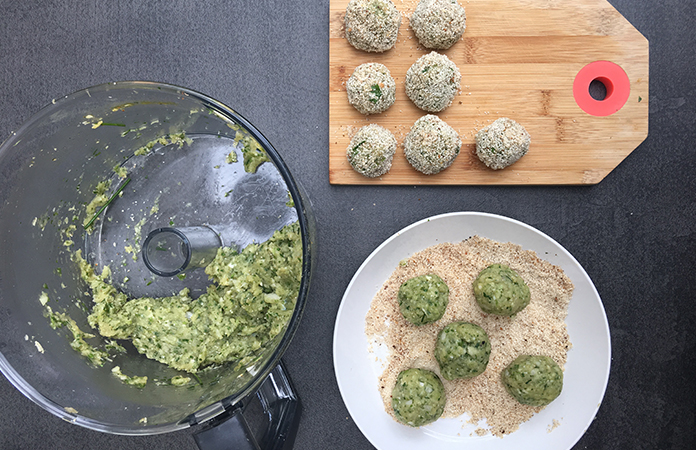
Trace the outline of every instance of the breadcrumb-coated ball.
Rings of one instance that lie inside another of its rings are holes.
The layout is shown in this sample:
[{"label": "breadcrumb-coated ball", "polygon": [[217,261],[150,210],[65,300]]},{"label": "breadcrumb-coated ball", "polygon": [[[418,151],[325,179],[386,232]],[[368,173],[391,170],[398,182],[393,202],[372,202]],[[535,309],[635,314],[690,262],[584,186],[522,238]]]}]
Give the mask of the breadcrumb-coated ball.
[{"label": "breadcrumb-coated ball", "polygon": [[434,51],[419,58],[407,71],[405,82],[406,94],[417,107],[428,112],[439,112],[450,106],[460,88],[461,74],[455,63],[450,60],[447,56]]},{"label": "breadcrumb-coated ball", "polygon": [[414,427],[419,427],[435,421],[443,414],[446,401],[446,394],[441,379],[433,372],[427,369],[412,368],[401,371],[397,377],[396,383],[392,391],[392,406],[396,419],[402,423]]},{"label": "breadcrumb-coated ball", "polygon": [[460,151],[462,143],[458,134],[452,127],[435,115],[425,115],[416,121],[404,140],[404,153],[409,163],[417,170],[427,175],[436,174],[450,166]]},{"label": "breadcrumb-coated ball", "polygon": [[501,381],[508,392],[521,404],[535,406],[546,406],[560,395],[563,387],[563,372],[559,365],[550,357],[539,355],[520,355],[501,372]]},{"label": "breadcrumb-coated ball", "polygon": [[346,38],[351,45],[357,49],[369,52],[383,52],[395,47],[402,18],[401,14],[391,0],[351,0],[347,7],[344,21]]},{"label": "breadcrumb-coated ball", "polygon": [[528,152],[532,138],[523,126],[511,119],[507,118],[499,118],[490,125],[478,131],[475,138],[476,144],[476,153],[479,159],[488,167],[495,170],[503,169],[511,165],[516,162]]},{"label": "breadcrumb-coated ball", "polygon": [[397,145],[396,139],[390,131],[376,124],[370,124],[361,128],[353,137],[347,149],[347,157],[350,164],[357,172],[367,177],[374,178],[385,174],[390,170]]},{"label": "breadcrumb-coated ball", "polygon": [[396,88],[396,84],[387,67],[379,63],[365,63],[356,67],[352,74],[346,82],[346,89],[349,102],[361,113],[366,115],[380,113],[385,111],[394,104]]},{"label": "breadcrumb-coated ball", "polygon": [[458,41],[462,36],[466,27],[466,20],[465,9],[455,0],[420,0],[413,13],[410,18],[410,25],[421,45],[430,49],[448,49]]}]

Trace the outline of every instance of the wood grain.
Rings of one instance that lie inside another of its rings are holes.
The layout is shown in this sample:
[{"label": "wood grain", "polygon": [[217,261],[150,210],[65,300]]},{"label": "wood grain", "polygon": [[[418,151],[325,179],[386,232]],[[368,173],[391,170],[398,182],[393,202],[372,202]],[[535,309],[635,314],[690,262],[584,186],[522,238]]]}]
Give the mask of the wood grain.
[{"label": "wood grain", "polygon": [[[649,46],[647,41],[623,16],[604,0],[459,0],[467,15],[467,27],[462,39],[444,53],[457,64],[462,74],[461,90],[451,106],[438,115],[459,132],[463,142],[462,151],[450,168],[436,175],[422,175],[410,166],[403,154],[402,140],[413,123],[425,113],[413,105],[405,94],[404,79],[408,68],[421,56],[431,51],[420,47],[408,24],[408,19],[418,0],[393,0],[403,17],[396,47],[382,54],[362,52],[353,48],[344,37],[343,21],[348,0],[330,0],[329,151],[329,174],[331,184],[451,184],[455,185],[590,184],[598,183],[644,140],[648,133]],[[631,93],[625,106],[615,114],[605,117],[591,116],[580,109],[573,97],[572,88],[575,76],[587,64],[599,60],[611,61],[622,67],[631,81]],[[474,137],[476,132],[500,117],[509,117],[524,125],[532,137],[531,149],[521,160],[504,170],[494,171],[484,166],[475,155]],[[348,103],[344,85],[355,67],[366,62],[378,62],[387,66],[397,83],[396,103],[380,115],[363,116]],[[355,131],[368,123],[377,123],[393,132],[399,144],[390,173],[371,180],[353,171],[346,159],[346,150]]]}]

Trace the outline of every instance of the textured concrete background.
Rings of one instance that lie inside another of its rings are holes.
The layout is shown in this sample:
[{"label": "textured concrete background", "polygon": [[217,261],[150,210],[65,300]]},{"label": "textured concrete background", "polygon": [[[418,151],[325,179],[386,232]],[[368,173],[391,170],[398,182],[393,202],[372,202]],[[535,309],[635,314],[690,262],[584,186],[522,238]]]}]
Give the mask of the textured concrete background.
[{"label": "textured concrete background", "polygon": [[[427,216],[458,210],[484,211],[512,217],[536,227],[564,245],[586,269],[603,299],[612,334],[613,362],[606,396],[598,415],[575,449],[696,449],[694,415],[696,411],[694,301],[696,294],[696,130],[694,126],[696,47],[694,4],[689,0],[610,0],[613,5],[649,39],[651,48],[650,137],[599,185],[586,187],[336,187],[328,184],[328,0],[146,1],[79,2],[70,0],[44,2],[0,0],[0,139],[4,139],[50,100],[91,85],[120,80],[153,80],[189,87],[224,102],[249,119],[277,148],[313,202],[318,228],[318,265],[308,305],[298,332],[284,358],[305,407],[296,444],[297,449],[372,449],[350,418],[339,394],[332,365],[332,333],[336,313],[345,287],[361,263],[382,241],[401,228]],[[101,434],[66,423],[31,403],[0,376],[0,449],[195,449],[190,430],[160,436],[128,437]]]}]

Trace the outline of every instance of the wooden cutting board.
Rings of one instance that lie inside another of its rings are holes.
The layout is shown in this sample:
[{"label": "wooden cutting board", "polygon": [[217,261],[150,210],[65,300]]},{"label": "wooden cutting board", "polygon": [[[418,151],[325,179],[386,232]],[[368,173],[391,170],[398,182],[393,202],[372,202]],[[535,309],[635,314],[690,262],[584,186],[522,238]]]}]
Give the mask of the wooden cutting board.
[{"label": "wooden cutting board", "polygon": [[[449,168],[435,175],[422,175],[409,165],[403,153],[402,143],[412,124],[425,113],[413,105],[405,94],[404,81],[407,70],[421,56],[431,51],[419,46],[408,20],[418,0],[393,0],[403,17],[396,46],[383,54],[357,51],[344,38],[344,16],[348,0],[330,0],[329,147],[329,171],[331,184],[385,184],[390,185],[449,184],[458,185],[597,184],[648,136],[649,45],[647,40],[605,0],[458,0],[466,10],[467,26],[463,38],[444,53],[457,64],[462,75],[461,90],[450,107],[437,115],[459,132],[463,144],[460,154]],[[573,94],[573,83],[579,72],[589,63],[605,60],[620,66],[630,81],[630,93],[624,106],[609,116],[592,116],[581,109]],[[484,166],[475,155],[474,133],[500,117],[509,117],[522,124],[533,138],[530,150],[521,160],[506,169],[495,171]],[[363,116],[348,103],[345,84],[356,66],[366,62],[380,62],[388,67],[397,84],[396,103],[383,114]],[[347,161],[346,150],[353,134],[367,123],[377,123],[393,132],[399,144],[390,173],[378,178],[367,178],[354,171]]]}]

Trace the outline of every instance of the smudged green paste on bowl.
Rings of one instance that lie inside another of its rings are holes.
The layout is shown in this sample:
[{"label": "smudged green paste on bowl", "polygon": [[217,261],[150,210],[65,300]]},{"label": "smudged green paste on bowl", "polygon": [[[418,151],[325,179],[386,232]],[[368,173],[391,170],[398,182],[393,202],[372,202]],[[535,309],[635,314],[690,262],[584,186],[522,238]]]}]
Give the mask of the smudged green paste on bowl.
[{"label": "smudged green paste on bowl", "polygon": [[256,354],[281,333],[292,316],[301,281],[302,255],[302,242],[298,222],[280,229],[265,243],[248,245],[239,253],[228,247],[219,248],[216,258],[204,269],[213,282],[199,298],[192,299],[187,288],[170,297],[154,298],[129,298],[110,283],[110,270],[107,265],[99,274],[77,251],[74,257],[80,268],[81,278],[88,284],[93,296],[94,305],[88,323],[104,337],[130,340],[140,353],[178,370],[193,372],[207,366],[235,360],[244,365],[254,360]]}]

